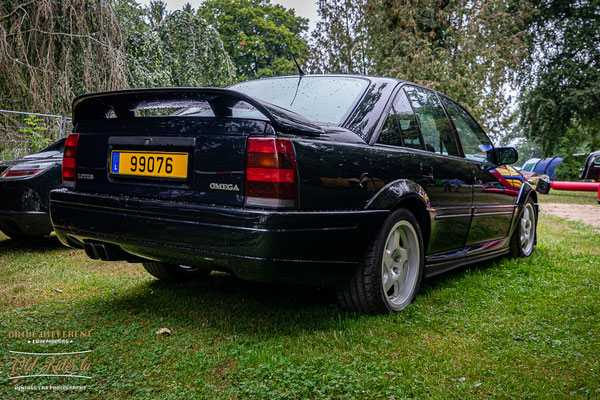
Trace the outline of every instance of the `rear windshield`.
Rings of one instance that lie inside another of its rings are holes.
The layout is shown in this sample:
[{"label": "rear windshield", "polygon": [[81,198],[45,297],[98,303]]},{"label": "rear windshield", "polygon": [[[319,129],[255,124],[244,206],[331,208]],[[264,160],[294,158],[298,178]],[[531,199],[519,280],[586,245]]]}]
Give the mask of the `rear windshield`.
[{"label": "rear windshield", "polygon": [[244,82],[230,86],[229,89],[235,90],[260,100],[270,103],[297,113],[312,121],[325,123],[340,124],[351,111],[366,89],[369,83],[366,78],[319,76],[306,76],[301,79],[297,77],[288,77],[263,79]]}]

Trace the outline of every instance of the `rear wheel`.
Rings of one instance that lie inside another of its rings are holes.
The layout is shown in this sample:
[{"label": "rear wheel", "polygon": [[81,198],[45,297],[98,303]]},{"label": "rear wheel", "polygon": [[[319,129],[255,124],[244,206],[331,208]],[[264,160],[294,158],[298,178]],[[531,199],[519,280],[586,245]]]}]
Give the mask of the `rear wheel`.
[{"label": "rear wheel", "polygon": [[200,268],[196,268],[173,264],[164,263],[162,262],[149,261],[142,263],[145,270],[157,279],[169,282],[184,282],[197,279],[206,276],[210,274],[210,270]]},{"label": "rear wheel", "polygon": [[367,250],[363,263],[357,270],[354,276],[345,284],[337,287],[338,299],[343,307],[352,311],[372,314],[400,311],[412,303],[418,292],[423,275],[424,263],[424,248],[421,230],[418,222],[412,213],[405,209],[398,209],[389,216]]},{"label": "rear wheel", "polygon": [[536,240],[536,228],[537,216],[534,208],[532,199],[530,198],[526,202],[517,227],[511,238],[510,247],[510,252],[513,257],[527,257],[532,254]]}]

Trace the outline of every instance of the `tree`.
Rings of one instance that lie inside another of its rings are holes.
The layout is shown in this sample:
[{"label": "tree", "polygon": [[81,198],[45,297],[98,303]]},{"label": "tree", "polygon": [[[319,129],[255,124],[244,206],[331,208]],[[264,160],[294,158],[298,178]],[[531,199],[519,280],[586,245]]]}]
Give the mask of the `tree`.
[{"label": "tree", "polygon": [[454,98],[466,106],[478,120],[482,121],[496,142],[503,136],[511,116],[509,88],[515,80],[515,75],[527,53],[525,39],[527,35],[525,23],[534,12],[529,1],[495,0],[441,0],[434,3],[428,0],[368,0],[366,4],[366,24],[369,30],[372,46],[368,49],[374,73],[409,80],[438,90]]},{"label": "tree", "polygon": [[144,32],[130,32],[127,41],[127,56],[129,68],[131,75],[131,86],[136,87],[163,86],[220,86],[232,83],[235,76],[235,71],[217,31],[208,25],[200,16],[183,11],[176,11],[166,16],[156,27]]},{"label": "tree", "polygon": [[370,70],[370,62],[368,56],[368,45],[370,41],[365,15],[366,7],[366,0],[319,0],[318,14],[321,18],[311,36],[311,54],[310,69],[312,73],[348,73],[367,74]]},{"label": "tree", "polygon": [[307,56],[308,50],[307,40],[302,36],[308,30],[308,20],[295,15],[294,10],[271,4],[269,0],[207,0],[201,4],[198,13],[219,32],[223,41],[225,48],[237,68],[237,76],[239,80],[287,74],[293,74],[297,72],[291,57],[291,53],[301,61]]},{"label": "tree", "polygon": [[23,1],[5,0],[0,5],[0,107],[6,109],[69,115],[73,97],[86,92],[119,89],[127,86],[127,67],[122,34],[118,21],[109,2],[98,0]]},{"label": "tree", "polygon": [[520,123],[525,135],[539,143],[545,155],[559,154],[568,157],[577,149],[585,151],[600,149],[600,45],[600,0],[583,0],[575,2],[564,0],[536,0],[534,3],[538,11],[529,21],[530,41],[530,55],[525,61],[521,76],[522,90],[520,113],[521,118]]},{"label": "tree", "polygon": [[151,28],[157,28],[159,24],[163,22],[170,14],[167,8],[166,2],[162,0],[151,0],[147,8],[145,13],[148,19],[149,24]]}]

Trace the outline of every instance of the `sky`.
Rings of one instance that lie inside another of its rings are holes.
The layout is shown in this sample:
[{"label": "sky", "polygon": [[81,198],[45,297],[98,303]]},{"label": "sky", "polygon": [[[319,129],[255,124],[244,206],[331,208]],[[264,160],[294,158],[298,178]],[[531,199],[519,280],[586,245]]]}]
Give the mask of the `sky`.
[{"label": "sky", "polygon": [[[297,15],[309,19],[309,31],[312,31],[315,27],[318,19],[317,10],[317,0],[271,0],[271,3],[276,4],[280,4],[287,8],[293,8]],[[200,0],[166,0],[169,9],[173,11],[181,9],[184,4],[189,2],[195,10],[203,2]],[[151,0],[137,0],[140,4],[148,5]]]}]

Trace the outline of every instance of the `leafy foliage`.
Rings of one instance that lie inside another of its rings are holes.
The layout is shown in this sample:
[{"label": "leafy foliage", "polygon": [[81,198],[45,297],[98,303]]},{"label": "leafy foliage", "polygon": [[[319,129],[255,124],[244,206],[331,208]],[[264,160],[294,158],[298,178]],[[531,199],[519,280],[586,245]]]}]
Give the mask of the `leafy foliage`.
[{"label": "leafy foliage", "polygon": [[158,22],[154,28],[141,33],[133,31],[127,38],[127,58],[131,76],[131,86],[143,87],[160,86],[219,86],[232,83],[235,73],[234,67],[216,30],[208,25],[200,16],[183,11],[177,11],[166,16]]},{"label": "leafy foliage", "polygon": [[45,137],[45,133],[48,128],[42,125],[43,119],[32,115],[28,115],[25,119],[26,126],[20,129],[19,132],[25,135],[27,138],[29,150],[32,153],[38,152],[48,145],[51,139]]},{"label": "leafy foliage", "polygon": [[235,62],[238,80],[242,80],[279,75],[293,74],[297,71],[291,58],[291,54],[298,57],[300,62],[308,52],[308,44],[303,35],[308,30],[308,19],[296,16],[294,9],[287,9],[280,5],[271,4],[269,0],[207,0],[198,8],[198,13],[219,32],[227,52]]},{"label": "leafy foliage", "polygon": [[366,0],[328,0],[319,2],[318,14],[321,18],[311,36],[311,59],[310,68],[312,73],[350,73],[367,74],[371,68],[368,52],[370,40],[366,17]]},{"label": "leafy foliage", "polygon": [[484,121],[492,137],[497,140],[503,135],[511,116],[509,105],[511,100],[509,91],[515,75],[527,53],[525,22],[529,19],[533,12],[530,1],[492,0],[443,0],[433,4],[426,0],[403,1],[397,0],[368,0],[367,5],[367,22],[372,44],[370,51],[373,71],[378,74],[389,75],[428,86],[447,94],[467,106],[477,119]]},{"label": "leafy foliage", "polygon": [[101,0],[52,0],[28,1],[6,0],[0,3],[0,108],[35,111],[66,115],[70,113],[70,104],[73,97],[84,92],[122,88],[126,86],[127,72],[122,33],[109,3]]},{"label": "leafy foliage", "polygon": [[186,12],[168,13],[164,1],[151,1],[149,6],[144,8],[133,0],[78,0],[38,1],[8,0],[0,4],[0,108],[69,115],[72,98],[81,93],[146,86],[193,86],[222,85],[232,82],[235,75],[233,65],[225,50],[217,32],[194,13],[189,4]]},{"label": "leafy foliage", "polygon": [[521,125],[526,136],[539,142],[545,154],[550,155],[556,152],[567,156],[573,152],[573,147],[583,144],[587,151],[600,149],[600,64],[600,0],[584,0],[576,2],[565,0],[537,0],[533,3],[539,11],[529,22],[529,29],[531,33],[530,55],[525,61],[525,67],[521,74],[521,79],[523,92],[521,108]]}]

